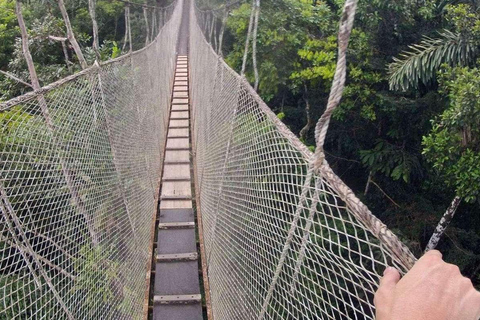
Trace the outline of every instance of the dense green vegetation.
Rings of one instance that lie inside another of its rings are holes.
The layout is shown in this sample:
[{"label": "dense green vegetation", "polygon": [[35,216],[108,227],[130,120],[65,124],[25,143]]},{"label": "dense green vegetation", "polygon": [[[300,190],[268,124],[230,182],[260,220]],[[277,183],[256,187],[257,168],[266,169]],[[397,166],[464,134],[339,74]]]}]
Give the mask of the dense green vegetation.
[{"label": "dense green vegetation", "polygon": [[[81,67],[70,43],[66,40],[68,63],[64,54],[61,41],[54,39],[66,37],[66,28],[56,0],[40,0],[38,1],[26,1],[23,5],[23,12],[30,39],[30,48],[41,85],[45,85],[80,70]],[[29,76],[27,66],[22,54],[19,28],[15,13],[15,0],[0,0],[0,70],[9,72],[29,83]],[[98,23],[100,43],[100,50],[102,61],[120,55],[124,42],[125,25],[124,12],[125,3],[113,0],[97,0],[96,5],[96,12]],[[95,54],[92,48],[92,24],[88,9],[88,0],[64,1],[77,39],[88,63],[92,64],[95,59]],[[132,5],[130,9],[133,49],[138,49],[144,46],[145,40],[145,26],[143,12],[141,6]],[[0,74],[0,101],[4,101],[30,90],[28,87]],[[145,3],[150,5],[165,6],[172,1],[166,0],[134,0],[130,2]],[[129,51],[127,46],[123,51]]]},{"label": "dense green vegetation", "polygon": [[[346,181],[379,218],[395,231],[417,255],[421,254],[437,223],[456,195],[463,199],[455,217],[439,245],[448,261],[458,264],[464,274],[480,286],[480,101],[479,59],[480,55],[480,3],[475,0],[402,0],[396,1],[372,0],[360,1],[349,48],[347,85],[340,108],[336,112],[327,139],[328,160],[339,176]],[[342,0],[262,0],[257,41],[257,55],[260,78],[259,93],[284,122],[309,146],[314,146],[313,125],[320,116],[326,104],[336,62],[337,41],[336,34]],[[65,26],[55,0],[25,2],[24,13],[31,41],[31,49],[40,80],[44,85],[81,69],[73,50],[67,42],[67,63],[61,43],[50,37],[65,37]],[[13,0],[0,0],[0,70],[7,71],[29,83],[27,68],[22,55]],[[111,0],[97,0],[97,6],[102,60],[117,56],[123,48],[125,28],[122,2]],[[233,68],[240,70],[251,7],[250,2],[241,2],[232,8],[227,20],[223,48],[225,59]],[[66,2],[72,25],[89,64],[93,63],[95,55],[92,49],[92,29],[87,0]],[[0,74],[0,100],[6,100],[30,90],[27,86]],[[131,7],[134,48],[142,47],[144,27],[141,8]],[[253,83],[253,72],[250,59],[246,75]],[[208,1],[204,6],[217,7],[225,1]],[[157,0],[148,4],[165,5],[165,1]],[[220,30],[221,10],[216,24]]]},{"label": "dense green vegetation", "polygon": [[[480,118],[478,62],[480,43],[480,4],[476,1],[435,0],[419,1],[412,0],[392,1],[360,1],[348,54],[347,86],[340,107],[336,112],[327,137],[326,149],[329,162],[340,177],[346,181],[378,217],[382,219],[418,256],[422,253],[439,220],[456,195],[462,199],[456,215],[438,247],[444,253],[446,260],[458,264],[464,274],[480,286],[480,209],[479,200],[480,178]],[[258,69],[260,76],[259,93],[284,123],[309,146],[314,147],[314,125],[325,107],[336,63],[337,45],[337,24],[343,0],[262,0],[257,46]],[[226,24],[223,51],[226,61],[239,72],[241,67],[251,7],[248,1],[231,7]],[[202,1],[204,7],[219,7],[224,1]],[[253,83],[255,78],[250,58],[246,76]],[[223,13],[219,9],[217,23],[219,30]]]}]

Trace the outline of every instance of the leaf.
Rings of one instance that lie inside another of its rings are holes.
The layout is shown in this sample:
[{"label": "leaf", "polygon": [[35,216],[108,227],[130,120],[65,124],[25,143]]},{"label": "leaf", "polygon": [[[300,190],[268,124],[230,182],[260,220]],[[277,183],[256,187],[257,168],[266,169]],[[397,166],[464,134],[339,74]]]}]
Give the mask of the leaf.
[{"label": "leaf", "polygon": [[414,44],[409,46],[409,50],[403,51],[389,66],[389,82],[391,90],[395,90],[406,91],[410,89],[416,89],[420,83],[427,84],[433,81],[440,66],[444,63],[451,65],[465,65],[472,61],[479,53],[479,49],[478,44],[469,39],[464,39],[460,34],[445,30],[439,34],[440,37],[435,39],[425,36],[419,44]]}]

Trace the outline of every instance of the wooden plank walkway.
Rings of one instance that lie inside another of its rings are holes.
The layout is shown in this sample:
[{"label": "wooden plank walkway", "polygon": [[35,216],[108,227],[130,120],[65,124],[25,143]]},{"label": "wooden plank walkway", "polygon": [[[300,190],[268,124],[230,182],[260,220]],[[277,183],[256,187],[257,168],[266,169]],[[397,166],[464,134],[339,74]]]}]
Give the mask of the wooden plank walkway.
[{"label": "wooden plank walkway", "polygon": [[177,61],[165,155],[160,202],[160,212],[158,232],[155,271],[153,320],[203,320],[199,279],[198,255],[196,243],[194,214],[192,206],[191,169],[190,154],[191,150],[189,124],[190,126],[189,107],[188,76],[188,57],[178,55]]}]

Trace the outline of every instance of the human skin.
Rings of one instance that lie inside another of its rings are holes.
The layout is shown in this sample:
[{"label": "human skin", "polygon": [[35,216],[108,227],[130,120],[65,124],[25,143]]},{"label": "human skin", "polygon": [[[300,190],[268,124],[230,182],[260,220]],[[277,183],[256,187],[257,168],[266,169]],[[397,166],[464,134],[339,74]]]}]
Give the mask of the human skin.
[{"label": "human skin", "polygon": [[436,250],[431,250],[424,255],[405,276],[400,279],[400,274],[395,268],[389,267],[384,271],[384,275],[380,281],[380,285],[375,295],[374,300],[377,320],[478,320],[480,316],[480,293],[474,288],[470,279],[463,277],[457,266],[442,261],[442,254]]}]

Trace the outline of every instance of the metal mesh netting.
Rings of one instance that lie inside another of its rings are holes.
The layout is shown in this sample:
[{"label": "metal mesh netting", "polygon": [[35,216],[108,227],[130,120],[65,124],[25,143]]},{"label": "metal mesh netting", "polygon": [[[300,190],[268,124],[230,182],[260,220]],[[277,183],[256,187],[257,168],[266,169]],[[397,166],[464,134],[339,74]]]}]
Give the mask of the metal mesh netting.
[{"label": "metal mesh netting", "polygon": [[208,19],[209,13],[191,9],[190,54],[194,152],[196,157],[196,174],[199,197],[199,209],[203,222],[203,230],[214,319],[374,319],[373,295],[385,266],[392,265],[405,272],[412,264],[415,258],[382,223],[371,214],[325,163],[317,173],[306,177],[312,154],[275,116],[243,78],[230,69],[206,41],[202,31],[211,35]]},{"label": "metal mesh netting", "polygon": [[0,319],[136,319],[142,317],[145,298],[147,266],[150,262],[151,234],[167,125],[175,58],[175,51],[181,15],[181,6],[170,5],[165,11],[170,19],[153,42],[144,49],[93,67],[45,88],[40,92],[25,95],[0,105],[0,214]]}]

